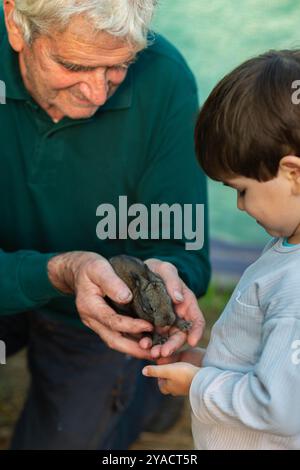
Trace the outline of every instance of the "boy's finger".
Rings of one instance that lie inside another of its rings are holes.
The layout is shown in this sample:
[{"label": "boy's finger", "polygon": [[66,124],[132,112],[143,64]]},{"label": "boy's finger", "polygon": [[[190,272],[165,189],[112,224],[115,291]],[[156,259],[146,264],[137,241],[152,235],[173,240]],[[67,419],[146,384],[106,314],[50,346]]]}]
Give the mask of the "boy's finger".
[{"label": "boy's finger", "polygon": [[164,378],[166,379],[170,377],[170,365],[161,365],[157,366],[147,366],[143,368],[142,373],[145,376],[149,377]]}]

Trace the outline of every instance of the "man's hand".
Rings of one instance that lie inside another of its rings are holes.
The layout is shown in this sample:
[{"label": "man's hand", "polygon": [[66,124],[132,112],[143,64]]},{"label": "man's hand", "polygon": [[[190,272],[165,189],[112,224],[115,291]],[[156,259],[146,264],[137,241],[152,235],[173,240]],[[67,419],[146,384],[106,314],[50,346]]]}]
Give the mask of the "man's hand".
[{"label": "man's hand", "polygon": [[48,264],[48,274],[50,281],[58,290],[75,295],[77,309],[83,323],[97,333],[109,347],[120,352],[142,359],[151,359],[152,357],[149,349],[142,348],[137,341],[124,336],[124,334],[137,335],[143,332],[152,332],[153,325],[141,319],[136,319],[118,314],[105,302],[104,297],[108,296],[116,302],[125,304],[131,301],[132,293],[123,281],[117,276],[109,262],[103,256],[90,252],[70,252],[53,257]]},{"label": "man's hand", "polygon": [[[196,346],[201,338],[205,327],[205,321],[202,313],[198,305],[197,299],[193,293],[178,276],[178,272],[175,266],[168,262],[161,261],[157,259],[148,259],[145,262],[152,271],[160,275],[164,281],[169,294],[174,304],[177,315],[185,320],[192,322],[192,327],[188,332],[183,332],[176,327],[164,328],[161,333],[168,333],[169,339],[165,344],[152,347],[151,354],[153,359],[170,356],[187,342],[192,347]],[[148,338],[143,338],[140,342],[141,347],[147,349],[151,347],[151,340]]]}]

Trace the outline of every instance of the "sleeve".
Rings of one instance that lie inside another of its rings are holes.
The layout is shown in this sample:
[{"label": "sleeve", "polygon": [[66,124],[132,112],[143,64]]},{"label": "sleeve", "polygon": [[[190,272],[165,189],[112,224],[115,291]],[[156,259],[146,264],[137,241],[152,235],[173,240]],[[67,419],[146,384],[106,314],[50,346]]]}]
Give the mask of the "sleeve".
[{"label": "sleeve", "polygon": [[[171,262],[177,267],[180,276],[197,296],[203,295],[207,288],[210,277],[207,207],[207,189],[206,178],[196,160],[194,145],[194,126],[199,108],[197,88],[189,73],[180,71],[177,77],[168,101],[169,105],[166,113],[161,116],[160,121],[157,125],[158,131],[152,144],[148,163],[136,189],[136,198],[151,211],[150,207],[155,204],[172,206],[174,204],[181,210],[182,224],[182,234],[180,238],[174,236],[174,218],[171,218],[169,239],[164,238],[162,230],[165,221],[161,220],[158,228],[159,239],[155,240],[151,237],[147,240],[134,240],[134,246],[129,247],[132,242],[128,240],[128,249],[143,259],[152,257]],[[191,229],[198,234],[192,240]],[[201,205],[203,210],[201,217]]]},{"label": "sleeve", "polygon": [[196,417],[203,423],[220,424],[234,426],[241,423],[246,426],[253,429],[286,436],[290,436],[300,433],[300,411],[298,395],[300,387],[300,300],[296,295],[297,279],[292,282],[286,281],[286,289],[279,289],[279,294],[273,296],[262,330],[262,354],[251,372],[243,373],[232,370],[223,370],[213,367],[205,367],[200,370],[193,380],[190,392],[191,406]]},{"label": "sleeve", "polygon": [[51,283],[48,277],[47,268],[48,261],[58,253],[49,254],[45,254],[33,251],[22,250],[14,253],[7,253],[0,249],[0,315],[5,315],[18,313],[32,309],[40,306],[55,298],[66,296],[57,290]]}]

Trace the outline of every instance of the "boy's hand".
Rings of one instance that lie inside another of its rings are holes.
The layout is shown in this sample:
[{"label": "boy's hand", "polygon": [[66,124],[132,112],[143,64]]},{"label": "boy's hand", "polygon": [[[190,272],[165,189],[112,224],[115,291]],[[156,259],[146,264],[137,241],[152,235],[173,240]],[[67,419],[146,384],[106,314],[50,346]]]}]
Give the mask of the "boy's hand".
[{"label": "boy's hand", "polygon": [[158,383],[160,390],[163,394],[171,394],[175,396],[180,395],[188,395],[191,384],[194,377],[200,368],[188,363],[181,362],[177,363],[164,365],[152,366],[146,366],[142,371],[143,375],[150,377],[154,377],[158,378]]},{"label": "boy's hand", "polygon": [[183,362],[191,364],[197,367],[202,367],[202,361],[206,351],[204,348],[196,347],[198,348],[189,348],[182,351],[177,352],[170,356],[165,358],[162,357],[157,359],[156,362],[159,365],[170,364],[178,362]]}]

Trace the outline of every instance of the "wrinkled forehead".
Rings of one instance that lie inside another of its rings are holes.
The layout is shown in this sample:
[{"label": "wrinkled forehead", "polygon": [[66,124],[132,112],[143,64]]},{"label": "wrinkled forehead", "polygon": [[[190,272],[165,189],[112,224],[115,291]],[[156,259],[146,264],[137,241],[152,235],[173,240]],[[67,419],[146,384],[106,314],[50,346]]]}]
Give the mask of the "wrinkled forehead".
[{"label": "wrinkled forehead", "polygon": [[54,31],[48,36],[40,36],[39,39],[47,49],[48,53],[61,59],[76,63],[84,63],[91,66],[108,66],[129,61],[136,55],[139,49],[129,43],[126,39],[114,36],[104,31],[95,32],[92,22],[83,16],[73,17],[68,25],[63,31]]}]

